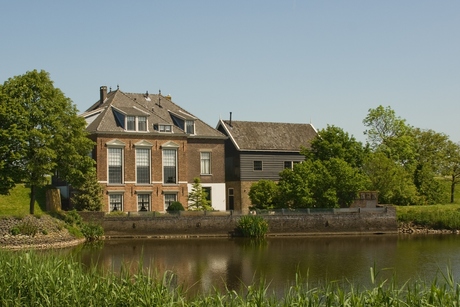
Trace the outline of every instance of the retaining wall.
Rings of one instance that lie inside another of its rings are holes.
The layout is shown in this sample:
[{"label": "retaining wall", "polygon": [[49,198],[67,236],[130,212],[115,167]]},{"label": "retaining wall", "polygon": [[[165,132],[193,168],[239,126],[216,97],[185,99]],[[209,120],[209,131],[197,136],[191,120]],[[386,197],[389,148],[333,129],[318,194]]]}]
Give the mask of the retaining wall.
[{"label": "retaining wall", "polygon": [[[233,235],[239,219],[242,216],[234,213],[222,213],[218,215],[206,215],[196,212],[185,212],[179,215],[168,215],[156,216],[152,213],[145,215],[137,213],[126,216],[112,216],[101,213],[82,213],[83,219],[101,224],[107,237],[152,237],[175,236],[229,236]],[[398,233],[395,207],[386,207],[381,210],[349,210],[324,212],[305,214],[271,214],[263,215],[269,225],[269,235],[314,235],[337,234],[365,234],[388,233]]]}]

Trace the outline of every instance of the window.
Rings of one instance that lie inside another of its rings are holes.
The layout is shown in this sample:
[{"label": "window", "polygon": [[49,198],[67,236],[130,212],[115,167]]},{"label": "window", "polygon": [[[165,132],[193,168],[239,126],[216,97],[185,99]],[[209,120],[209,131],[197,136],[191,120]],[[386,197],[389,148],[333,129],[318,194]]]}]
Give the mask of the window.
[{"label": "window", "polygon": [[211,174],[211,153],[209,152],[201,152],[200,154],[201,174]]},{"label": "window", "polygon": [[210,205],[212,205],[211,200],[211,187],[202,187],[203,190],[206,194],[206,200],[208,200]]},{"label": "window", "polygon": [[136,148],[136,182],[139,184],[150,184],[150,149],[144,148]]},{"label": "window", "polygon": [[188,134],[192,134],[196,133],[194,131],[194,121],[192,120],[186,120],[185,123],[186,129],[186,133]]},{"label": "window", "polygon": [[139,116],[138,119],[138,131],[147,131],[147,118],[144,116]]},{"label": "window", "polygon": [[163,152],[163,169],[164,183],[166,184],[177,183],[176,178],[176,150],[174,149],[164,149]]},{"label": "window", "polygon": [[234,190],[233,188],[229,188],[228,191],[228,199],[229,205],[228,203],[229,207],[228,205],[229,210],[234,210]]},{"label": "window", "polygon": [[135,117],[133,116],[128,116],[126,117],[127,119],[127,130],[130,131],[134,131],[136,130],[135,121]]},{"label": "window", "polygon": [[109,210],[110,212],[115,211],[123,211],[123,195],[121,194],[110,194],[109,197]]},{"label": "window", "polygon": [[262,171],[262,161],[254,161],[253,168],[254,171]]},{"label": "window", "polygon": [[159,132],[172,132],[172,128],[171,125],[166,125],[160,124],[159,127]]},{"label": "window", "polygon": [[168,194],[164,194],[165,207],[165,211],[173,202],[177,201],[177,194],[173,193],[166,193]]},{"label": "window", "polygon": [[137,195],[138,205],[138,211],[150,211],[150,194],[139,194]]},{"label": "window", "polygon": [[123,183],[122,179],[123,167],[123,149],[121,148],[108,148],[108,183],[111,184],[121,184]]},{"label": "window", "polygon": [[293,164],[292,161],[284,161],[284,168],[287,169],[291,169],[293,168]]}]

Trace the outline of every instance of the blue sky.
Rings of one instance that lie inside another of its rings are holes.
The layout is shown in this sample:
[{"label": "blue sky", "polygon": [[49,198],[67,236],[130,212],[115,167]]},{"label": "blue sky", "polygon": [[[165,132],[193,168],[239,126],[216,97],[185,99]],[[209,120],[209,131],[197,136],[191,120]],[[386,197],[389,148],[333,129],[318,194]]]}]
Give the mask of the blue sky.
[{"label": "blue sky", "polygon": [[99,86],[104,85],[127,92],[144,92],[170,94],[175,102],[210,125],[215,127],[220,117],[227,120],[231,111],[235,120],[311,123],[319,130],[331,124],[339,127],[364,142],[362,121],[371,107],[390,106],[411,125],[448,134],[455,143],[460,140],[460,1],[389,0],[383,1],[274,1],[270,0],[222,1],[17,1],[2,1],[0,12],[0,36],[2,40],[0,51],[0,82],[34,69],[48,71],[55,84],[83,111],[99,99]]}]

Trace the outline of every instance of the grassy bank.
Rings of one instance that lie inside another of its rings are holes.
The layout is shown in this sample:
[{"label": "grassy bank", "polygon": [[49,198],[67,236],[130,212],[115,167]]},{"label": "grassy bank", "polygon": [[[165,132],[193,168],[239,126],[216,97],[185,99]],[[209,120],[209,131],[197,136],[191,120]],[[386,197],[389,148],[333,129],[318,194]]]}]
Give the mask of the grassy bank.
[{"label": "grassy bank", "polygon": [[460,230],[460,205],[454,204],[450,204],[448,205],[413,206],[397,207],[397,218],[399,223],[412,223],[412,224],[427,228],[435,229]]},{"label": "grassy bank", "polygon": [[[450,273],[428,284],[415,281],[408,282],[400,286],[390,281],[379,283],[375,281],[375,287],[368,289],[359,288],[359,285],[350,285],[349,289],[345,290],[335,283],[326,284],[322,287],[310,287],[307,281],[298,277],[294,285],[288,288],[282,296],[274,296],[263,282],[258,286],[245,286],[241,293],[229,290],[223,293],[215,292],[207,295],[188,297],[185,289],[173,285],[171,275],[157,276],[151,272],[139,271],[133,275],[126,270],[119,272],[100,272],[93,268],[85,268],[79,263],[68,258],[53,256],[46,256],[31,252],[2,252],[0,254],[0,306],[174,306],[460,306],[460,287],[454,281]],[[371,270],[370,278],[373,280],[377,274]]]},{"label": "grassy bank", "polygon": [[[9,195],[0,195],[0,217],[23,217],[29,214],[30,192],[30,188],[26,188],[24,184],[19,184],[11,190]],[[41,188],[37,190],[36,200],[34,208],[35,212],[35,215],[41,215],[46,209],[46,192],[45,188]]]}]

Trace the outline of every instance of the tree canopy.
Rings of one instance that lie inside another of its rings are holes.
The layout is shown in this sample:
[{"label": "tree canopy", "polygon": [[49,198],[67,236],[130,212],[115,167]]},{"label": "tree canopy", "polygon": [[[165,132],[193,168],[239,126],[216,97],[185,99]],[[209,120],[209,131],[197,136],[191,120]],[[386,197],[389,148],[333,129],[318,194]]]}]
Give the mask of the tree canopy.
[{"label": "tree canopy", "polygon": [[0,86],[0,156],[2,161],[0,165],[0,193],[7,194],[16,183],[23,182],[30,186],[31,192],[30,213],[34,214],[35,188],[44,186],[48,183],[49,177],[59,171],[59,176],[70,183],[78,186],[83,184],[86,173],[94,166],[94,162],[88,155],[93,146],[93,142],[87,138],[84,119],[78,116],[76,108],[70,99],[65,96],[61,90],[55,87],[47,72],[34,70],[24,74],[10,78]]}]

